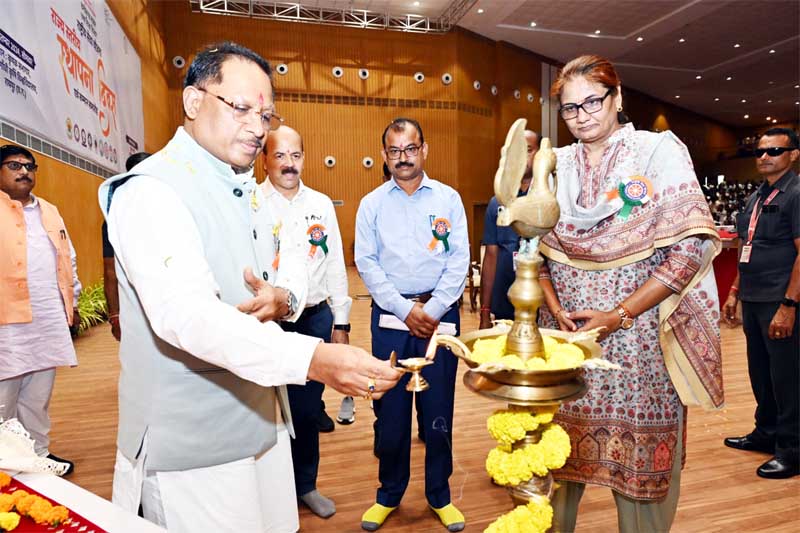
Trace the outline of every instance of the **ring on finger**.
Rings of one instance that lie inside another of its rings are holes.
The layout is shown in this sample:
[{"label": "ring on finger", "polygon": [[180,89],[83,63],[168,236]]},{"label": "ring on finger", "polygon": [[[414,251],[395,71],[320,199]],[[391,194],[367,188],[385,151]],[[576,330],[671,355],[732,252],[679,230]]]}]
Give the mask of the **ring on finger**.
[{"label": "ring on finger", "polygon": [[371,400],[372,399],[372,395],[375,390],[375,380],[370,378],[367,383],[367,395],[366,393],[365,399]]}]

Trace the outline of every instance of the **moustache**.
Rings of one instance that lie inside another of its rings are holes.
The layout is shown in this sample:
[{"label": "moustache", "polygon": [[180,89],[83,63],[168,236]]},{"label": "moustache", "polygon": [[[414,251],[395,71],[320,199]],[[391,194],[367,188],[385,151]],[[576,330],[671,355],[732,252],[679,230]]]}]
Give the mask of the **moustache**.
[{"label": "moustache", "polygon": [[284,169],[280,172],[284,175],[291,174],[297,175],[298,173],[297,169],[293,168],[285,168],[287,169]]},{"label": "moustache", "polygon": [[17,178],[15,181],[19,182],[22,181],[26,181],[32,183],[32,179],[26,176],[22,176],[24,177]]},{"label": "moustache", "polygon": [[397,169],[406,167],[410,168],[414,166],[413,165],[409,163],[401,163],[403,162],[396,164],[395,167]]}]

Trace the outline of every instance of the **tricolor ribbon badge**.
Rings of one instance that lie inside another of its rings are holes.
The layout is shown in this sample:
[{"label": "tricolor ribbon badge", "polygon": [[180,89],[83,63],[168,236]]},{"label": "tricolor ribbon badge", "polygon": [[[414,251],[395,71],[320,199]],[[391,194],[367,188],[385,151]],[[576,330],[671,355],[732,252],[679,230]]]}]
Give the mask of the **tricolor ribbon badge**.
[{"label": "tricolor ribbon badge", "polygon": [[274,252],[275,256],[272,265],[274,271],[278,271],[280,260],[280,232],[282,224],[280,221],[278,224],[274,225],[272,231]]},{"label": "tricolor ribbon badge", "polygon": [[311,245],[309,253],[309,257],[313,257],[316,253],[317,247],[320,247],[326,256],[328,253],[328,248],[326,242],[328,237],[325,233],[325,227],[320,224],[314,224],[308,228],[307,233],[309,236],[309,242]]},{"label": "tricolor ribbon badge", "polygon": [[618,216],[624,220],[629,216],[634,206],[640,206],[650,202],[653,191],[652,183],[643,176],[635,175],[630,177],[622,179],[617,188],[606,193],[608,200],[612,200],[618,197],[623,200],[623,206],[618,213]]},{"label": "tricolor ribbon badge", "polygon": [[433,237],[428,246],[430,251],[433,251],[440,241],[443,243],[445,252],[449,252],[449,247],[448,238],[450,234],[451,226],[450,222],[445,218],[436,218],[432,215],[430,216],[431,222],[431,228]]}]

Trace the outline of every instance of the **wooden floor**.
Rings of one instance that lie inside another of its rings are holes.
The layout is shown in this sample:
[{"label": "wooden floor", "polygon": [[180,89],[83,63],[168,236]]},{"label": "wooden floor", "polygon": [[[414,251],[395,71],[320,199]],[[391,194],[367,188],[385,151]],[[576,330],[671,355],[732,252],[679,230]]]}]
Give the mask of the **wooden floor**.
[{"label": "wooden floor", "polygon": [[[679,508],[672,531],[681,533],[800,532],[800,476],[789,480],[764,480],[755,475],[756,468],[769,457],[763,454],[742,452],[723,447],[722,440],[725,436],[743,435],[751,429],[754,404],[748,380],[742,330],[723,327],[722,335],[727,408],[710,414],[698,409],[690,409],[686,467],[683,473]],[[98,326],[77,341],[80,367],[59,369],[50,409],[53,421],[51,451],[75,462],[76,470],[69,480],[103,497],[110,498],[115,448],[118,361],[115,342],[107,325]],[[337,514],[326,521],[317,517],[301,508],[301,529],[308,532],[358,532],[362,512],[374,502],[378,463],[372,454],[372,412],[365,400],[357,399],[356,423],[347,427],[338,425],[333,433],[321,435],[321,460],[318,489],[336,501]],[[468,392],[460,382],[465,367],[461,365],[456,392],[456,410],[454,424],[454,472],[451,478],[452,500],[468,518],[466,531],[481,532],[494,518],[511,509],[511,502],[504,490],[491,484],[483,468],[485,457],[493,443],[485,428],[486,418],[498,405]],[[382,528],[380,532],[445,531],[424,502],[424,447],[415,440],[412,446],[411,481],[402,504]],[[589,486],[581,503],[577,532],[607,532],[616,531],[616,514],[610,490]],[[355,298],[351,320],[353,325],[351,342],[369,349],[369,300]],[[328,389],[324,394],[330,416],[335,417],[342,396]],[[477,315],[469,312],[467,303],[462,310],[462,327],[465,332],[477,327]],[[363,286],[351,269],[351,294],[365,294]]]}]

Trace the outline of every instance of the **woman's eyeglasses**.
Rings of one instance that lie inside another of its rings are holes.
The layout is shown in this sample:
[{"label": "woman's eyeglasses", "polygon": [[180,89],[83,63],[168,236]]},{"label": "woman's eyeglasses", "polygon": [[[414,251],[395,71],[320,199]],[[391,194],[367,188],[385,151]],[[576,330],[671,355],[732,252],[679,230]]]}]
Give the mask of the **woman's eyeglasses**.
[{"label": "woman's eyeglasses", "polygon": [[581,104],[568,103],[560,106],[559,111],[563,119],[566,120],[572,119],[577,117],[581,108],[588,114],[592,114],[596,113],[602,109],[603,103],[606,98],[614,92],[614,88],[609,88],[607,92],[601,97],[592,97],[587,99]]}]

